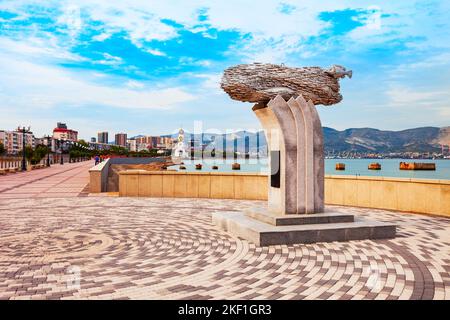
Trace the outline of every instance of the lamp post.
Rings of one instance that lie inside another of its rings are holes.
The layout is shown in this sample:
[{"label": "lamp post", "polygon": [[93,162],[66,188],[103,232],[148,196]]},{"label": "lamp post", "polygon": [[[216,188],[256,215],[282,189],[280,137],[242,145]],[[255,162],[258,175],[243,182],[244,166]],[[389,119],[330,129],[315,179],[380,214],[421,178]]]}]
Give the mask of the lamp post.
[{"label": "lamp post", "polygon": [[[46,166],[49,167],[50,167],[50,160],[51,144],[51,138],[50,136],[46,136],[47,142],[47,157]],[[50,144],[50,148],[49,146]]]},{"label": "lamp post", "polygon": [[30,126],[26,127],[28,128],[24,127],[20,128],[20,125],[18,128],[18,132],[22,132],[22,166],[21,170],[24,171],[28,170],[27,169],[26,158],[26,154],[25,150],[26,146],[26,133],[29,133],[30,131]]},{"label": "lamp post", "polygon": [[63,140],[59,140],[59,144],[60,156],[60,165],[63,165],[64,164],[63,155]]},{"label": "lamp post", "polygon": [[76,158],[75,160],[72,159],[71,152],[74,145],[76,148],[76,143],[74,143],[70,141],[68,142],[69,148],[69,163],[74,162],[76,162]]}]

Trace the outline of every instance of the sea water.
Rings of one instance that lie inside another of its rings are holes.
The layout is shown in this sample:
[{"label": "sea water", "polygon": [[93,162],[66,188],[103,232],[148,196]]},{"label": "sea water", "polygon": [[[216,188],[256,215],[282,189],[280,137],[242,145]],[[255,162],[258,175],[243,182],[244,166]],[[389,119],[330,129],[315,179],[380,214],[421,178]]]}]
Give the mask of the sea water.
[{"label": "sea water", "polygon": [[[407,159],[325,159],[325,174],[334,175],[370,176],[385,177],[396,177],[426,179],[435,179],[450,180],[450,160],[429,160]],[[171,166],[169,169],[180,171],[229,172],[252,172],[269,173],[269,166],[267,158],[253,159],[244,159],[240,158],[236,159],[207,158],[209,159],[183,160],[186,170],[179,170],[180,165]],[[436,164],[436,171],[431,171],[400,170],[399,166],[400,162],[431,162]],[[368,170],[369,164],[374,162],[381,163],[381,170]],[[340,170],[335,170],[336,163],[344,163],[346,168],[342,171]],[[236,162],[241,164],[241,170],[232,170],[231,165]],[[196,164],[202,164],[202,169],[198,171],[195,167]],[[213,170],[211,166],[217,165],[219,170]]]}]

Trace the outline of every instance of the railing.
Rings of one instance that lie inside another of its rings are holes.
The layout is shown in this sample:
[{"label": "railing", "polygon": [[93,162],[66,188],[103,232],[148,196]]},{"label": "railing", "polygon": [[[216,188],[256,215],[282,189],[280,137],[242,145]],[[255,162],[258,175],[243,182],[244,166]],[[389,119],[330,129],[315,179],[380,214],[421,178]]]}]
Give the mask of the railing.
[{"label": "railing", "polygon": [[11,171],[20,170],[21,166],[21,158],[11,157],[0,157],[0,170],[3,171]]},{"label": "railing", "polygon": [[[12,173],[16,172],[21,171],[22,167],[22,158],[18,157],[0,157],[0,174]],[[36,169],[41,169],[47,167],[47,156],[43,157],[38,163],[32,164],[27,160],[26,166],[28,171]],[[87,158],[75,158],[70,161],[68,155],[64,157],[64,163],[74,162],[78,162],[88,160]],[[59,164],[61,159],[52,155],[50,157],[50,164]]]},{"label": "railing", "polygon": [[[18,172],[22,170],[22,159],[20,158],[0,158],[0,174],[13,173]],[[28,171],[31,170],[45,168],[46,166],[46,159],[42,159],[39,163],[33,164],[32,164],[28,161],[27,160],[26,166]]]}]

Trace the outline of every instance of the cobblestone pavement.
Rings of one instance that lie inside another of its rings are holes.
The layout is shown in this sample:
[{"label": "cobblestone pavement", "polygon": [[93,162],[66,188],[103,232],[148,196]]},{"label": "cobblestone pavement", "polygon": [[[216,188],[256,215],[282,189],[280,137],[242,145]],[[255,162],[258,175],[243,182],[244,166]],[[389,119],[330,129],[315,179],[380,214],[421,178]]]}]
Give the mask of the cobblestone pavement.
[{"label": "cobblestone pavement", "polygon": [[88,169],[94,165],[93,161],[84,161],[86,162],[68,163],[63,165],[55,164],[48,168],[41,169],[24,172],[12,173],[4,176],[0,176],[0,199],[36,198],[37,197],[75,197],[86,194],[86,189],[89,179],[89,174]]},{"label": "cobblestone pavement", "polygon": [[245,241],[231,237],[215,228],[211,223],[211,213],[217,210],[237,210],[264,203],[255,201],[172,199],[149,199],[106,197],[80,197],[76,198],[56,198],[0,199],[0,298],[7,299],[201,299],[450,299],[450,219],[369,209],[332,207],[337,210],[344,210],[373,219],[399,222],[398,237],[392,240],[339,242],[304,245],[257,247]]}]

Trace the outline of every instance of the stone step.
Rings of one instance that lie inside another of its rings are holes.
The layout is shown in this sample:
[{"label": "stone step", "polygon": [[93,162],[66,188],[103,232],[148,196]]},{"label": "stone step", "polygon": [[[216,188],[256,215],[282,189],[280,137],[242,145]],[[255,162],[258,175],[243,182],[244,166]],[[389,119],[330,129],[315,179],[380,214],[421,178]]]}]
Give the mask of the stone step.
[{"label": "stone step", "polygon": [[329,212],[309,214],[295,214],[291,215],[277,216],[271,213],[265,208],[252,208],[245,211],[245,215],[253,219],[276,226],[300,225],[313,224],[335,223],[354,222],[354,215],[338,212]]},{"label": "stone step", "polygon": [[223,230],[236,236],[252,242],[259,246],[275,245],[282,244],[291,244],[342,241],[373,239],[387,239],[395,237],[396,229],[396,225],[387,223],[377,222],[358,219],[353,222],[337,223],[311,224],[280,226],[271,225],[252,218],[241,212],[214,212],[212,218],[213,223]]}]

